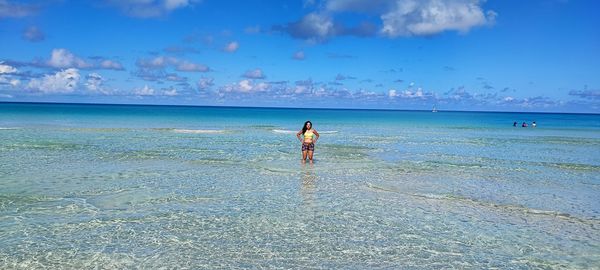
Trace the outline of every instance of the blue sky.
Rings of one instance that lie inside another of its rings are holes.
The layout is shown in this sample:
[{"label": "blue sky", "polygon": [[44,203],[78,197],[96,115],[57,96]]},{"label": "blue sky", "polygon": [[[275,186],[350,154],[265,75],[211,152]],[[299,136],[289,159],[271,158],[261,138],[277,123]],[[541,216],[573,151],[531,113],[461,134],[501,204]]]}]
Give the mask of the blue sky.
[{"label": "blue sky", "polygon": [[162,0],[18,1],[0,0],[0,101],[70,102],[253,106],[412,109],[473,110],[582,112],[600,113],[600,17],[595,14],[600,7],[598,1],[536,0],[527,1],[505,0],[314,0],[296,1]]}]

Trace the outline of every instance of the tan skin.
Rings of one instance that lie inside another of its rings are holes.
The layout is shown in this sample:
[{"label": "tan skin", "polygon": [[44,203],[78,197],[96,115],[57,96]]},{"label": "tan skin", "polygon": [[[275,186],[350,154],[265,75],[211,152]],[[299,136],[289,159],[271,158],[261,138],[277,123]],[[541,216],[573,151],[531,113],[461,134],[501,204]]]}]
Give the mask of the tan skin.
[{"label": "tan skin", "polygon": [[[312,143],[316,143],[319,137],[319,135],[317,131],[313,129],[311,123],[306,123],[307,132],[311,130],[314,133],[315,137],[314,139],[309,137],[304,137],[302,131],[301,129],[297,134],[297,138],[303,143],[307,143],[308,144]],[[305,163],[307,156],[311,165],[313,162],[313,152],[315,151],[311,151],[305,150],[307,151],[302,151],[302,163]]]}]

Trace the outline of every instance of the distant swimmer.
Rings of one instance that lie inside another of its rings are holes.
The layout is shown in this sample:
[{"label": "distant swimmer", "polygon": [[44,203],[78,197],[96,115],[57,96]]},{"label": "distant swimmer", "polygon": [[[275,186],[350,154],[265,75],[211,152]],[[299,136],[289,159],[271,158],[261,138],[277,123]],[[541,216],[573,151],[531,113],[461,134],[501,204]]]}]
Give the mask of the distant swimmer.
[{"label": "distant swimmer", "polygon": [[312,124],[310,121],[306,121],[302,129],[297,133],[297,137],[302,143],[302,163],[306,163],[306,158],[308,157],[311,164],[313,163],[313,159],[314,147],[319,137],[319,133],[314,129],[312,128]]},{"label": "distant swimmer", "polygon": [[532,127],[534,127],[534,129],[537,125],[535,121],[532,122]]},{"label": "distant swimmer", "polygon": [[517,127],[517,123],[516,120],[513,124],[513,127]]},{"label": "distant swimmer", "polygon": [[523,122],[522,125],[522,127],[528,127],[527,123],[525,122]]}]

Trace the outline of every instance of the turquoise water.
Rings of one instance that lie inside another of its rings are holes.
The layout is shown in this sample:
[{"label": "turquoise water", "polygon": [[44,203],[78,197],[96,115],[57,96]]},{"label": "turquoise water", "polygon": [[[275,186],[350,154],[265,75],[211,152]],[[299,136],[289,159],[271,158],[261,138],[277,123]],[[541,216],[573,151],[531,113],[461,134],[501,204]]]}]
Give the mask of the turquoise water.
[{"label": "turquoise water", "polygon": [[[458,268],[477,269],[489,268],[518,269],[600,268],[600,115],[508,113],[388,111],[88,105],[0,103],[0,269],[71,268],[271,268],[332,269],[397,268],[420,269]],[[294,135],[309,118],[322,136],[316,145],[314,166],[300,164],[300,145]],[[512,122],[537,121],[538,128],[512,128]]]}]

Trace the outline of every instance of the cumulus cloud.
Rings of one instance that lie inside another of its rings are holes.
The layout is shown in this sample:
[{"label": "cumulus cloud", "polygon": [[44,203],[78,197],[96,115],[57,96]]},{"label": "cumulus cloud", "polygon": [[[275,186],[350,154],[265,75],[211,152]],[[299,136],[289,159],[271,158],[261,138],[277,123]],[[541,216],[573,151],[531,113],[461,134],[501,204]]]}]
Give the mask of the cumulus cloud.
[{"label": "cumulus cloud", "polygon": [[265,79],[266,77],[261,69],[257,68],[256,69],[247,71],[241,76],[250,79]]},{"label": "cumulus cloud", "polygon": [[111,92],[105,87],[104,82],[107,80],[100,75],[101,74],[95,73],[89,73],[86,77],[86,79],[85,86],[88,91],[95,93],[99,93],[107,95]]},{"label": "cumulus cloud", "polygon": [[108,60],[109,59],[104,59],[99,62],[99,67],[104,69],[123,70],[124,70],[122,64],[116,61]]},{"label": "cumulus cloud", "polygon": [[291,34],[290,35],[295,38],[304,39],[321,42],[326,40],[330,37],[334,35],[336,31],[334,23],[332,17],[327,14],[323,13],[318,13],[314,12],[306,15],[298,22],[291,23],[281,29]]},{"label": "cumulus cloud", "polygon": [[26,40],[33,42],[39,42],[44,40],[45,39],[45,35],[39,28],[34,26],[30,26],[23,32],[22,37],[25,41]]},{"label": "cumulus cloud", "polygon": [[219,91],[220,94],[233,93],[245,93],[249,94],[252,93],[265,92],[270,88],[270,84],[264,82],[256,83],[249,79],[245,79],[236,83],[227,85],[220,88]]},{"label": "cumulus cloud", "polygon": [[199,90],[205,90],[213,86],[214,84],[214,80],[213,78],[203,77],[197,82],[197,86]]},{"label": "cumulus cloud", "polygon": [[298,51],[293,54],[292,58],[296,60],[303,60],[305,59],[305,55],[304,51]]},{"label": "cumulus cloud", "polygon": [[145,87],[135,89],[134,91],[134,95],[139,96],[152,96],[155,94],[155,90],[147,85],[143,86]]},{"label": "cumulus cloud", "polygon": [[46,60],[36,60],[29,63],[20,63],[24,66],[47,67],[59,69],[73,68],[80,69],[101,69],[124,70],[122,64],[117,61],[109,60],[102,57],[92,57],[86,60],[74,54],[68,50],[63,48],[52,49],[50,59]]},{"label": "cumulus cloud", "polygon": [[188,0],[104,0],[108,5],[116,7],[121,10],[125,14],[134,17],[142,18],[163,17],[175,10],[191,6],[200,1]]},{"label": "cumulus cloud", "polygon": [[0,18],[9,17],[16,18],[29,16],[34,14],[39,8],[38,6],[31,4],[13,3],[17,1],[0,0]]},{"label": "cumulus cloud", "polygon": [[176,89],[173,87],[172,87],[168,89],[164,89],[163,91],[163,95],[166,96],[177,96],[178,94],[177,89]]},{"label": "cumulus cloud", "polygon": [[4,76],[0,75],[0,85],[9,85],[13,87],[15,87],[19,86],[21,82],[20,80],[9,77]]},{"label": "cumulus cloud", "polygon": [[390,89],[388,92],[388,97],[393,98],[417,99],[426,99],[435,98],[435,94],[430,92],[425,92],[420,88],[419,88],[415,91],[413,91],[409,89],[402,91],[398,91],[394,89]]},{"label": "cumulus cloud", "polygon": [[14,74],[18,72],[17,68],[7,64],[4,64],[4,62],[0,62],[0,85],[9,85],[13,87],[20,85],[21,81],[17,79],[12,77],[11,74]]},{"label": "cumulus cloud", "polygon": [[313,12],[306,15],[298,21],[290,23],[286,25],[278,25],[273,27],[273,30],[286,33],[295,38],[307,40],[312,43],[317,43],[324,42],[335,36],[341,36],[345,35],[352,36],[370,36],[376,33],[376,26],[369,22],[365,21],[354,27],[348,27],[334,20],[332,15],[328,12]]},{"label": "cumulus cloud", "polygon": [[78,70],[74,68],[70,68],[65,70],[59,71],[52,75],[46,75],[41,78],[37,79],[31,79],[27,86],[28,89],[45,93],[70,93],[76,90],[78,84],[80,79],[80,75]]},{"label": "cumulus cloud", "polygon": [[[448,31],[457,31],[464,34],[474,27],[493,24],[497,15],[493,10],[484,11],[482,7],[483,0],[424,0],[420,1],[414,0],[326,0],[320,9],[307,14],[299,20],[285,25],[279,25],[272,27],[276,31],[285,32],[295,38],[307,40],[313,42],[323,42],[335,36],[373,36],[378,34],[392,38],[404,36],[426,36]],[[364,20],[356,26],[350,27],[335,19],[340,13],[353,13],[364,16]],[[377,24],[371,19],[374,15],[379,18]]]},{"label": "cumulus cloud", "polygon": [[493,11],[484,12],[482,8],[480,0],[427,0],[423,1],[405,0],[398,0],[393,7],[380,16],[383,24],[381,33],[389,37],[430,35],[449,30],[458,31],[462,33],[468,32],[471,28],[491,23],[493,23],[497,14]]},{"label": "cumulus cloud", "polygon": [[14,67],[10,65],[6,64],[3,63],[5,62],[0,62],[0,74],[3,74],[16,73],[18,70]]},{"label": "cumulus cloud", "polygon": [[239,48],[239,43],[235,41],[229,43],[222,49],[226,52],[232,53],[238,50]]},{"label": "cumulus cloud", "polygon": [[51,58],[46,62],[48,66],[56,68],[77,68],[82,69],[91,67],[91,64],[80,58],[76,56],[68,50],[60,48],[62,49],[54,49],[51,54]]}]

